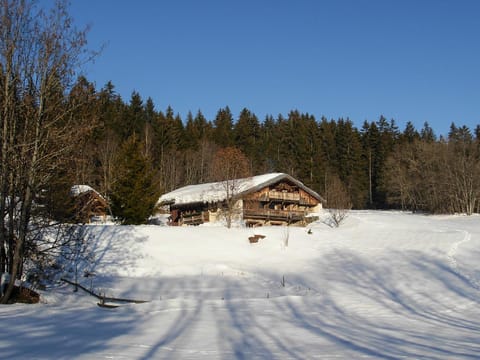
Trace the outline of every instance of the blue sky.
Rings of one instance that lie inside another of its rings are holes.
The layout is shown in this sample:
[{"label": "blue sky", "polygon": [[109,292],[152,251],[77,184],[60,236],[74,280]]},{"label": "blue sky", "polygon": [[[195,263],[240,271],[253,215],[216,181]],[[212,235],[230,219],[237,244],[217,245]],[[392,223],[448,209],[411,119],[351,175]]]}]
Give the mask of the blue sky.
[{"label": "blue sky", "polygon": [[383,114],[388,119],[394,118],[402,130],[407,121],[412,121],[419,130],[427,120],[438,134],[446,134],[452,121],[459,125],[467,125],[473,130],[480,121],[480,0],[466,0],[232,0],[78,0],[72,1],[70,12],[79,27],[90,23],[89,47],[98,48],[103,42],[107,45],[96,61],[84,69],[87,78],[101,88],[110,80],[124,100],[129,101],[132,91],[138,91],[143,98],[152,97],[158,111],[170,106],[185,119],[189,110],[194,114],[200,109],[210,121],[221,107],[229,106],[235,118],[244,107],[254,112],[262,122],[266,115],[286,114],[293,109],[328,118],[348,117],[360,128],[364,120],[375,121]]}]

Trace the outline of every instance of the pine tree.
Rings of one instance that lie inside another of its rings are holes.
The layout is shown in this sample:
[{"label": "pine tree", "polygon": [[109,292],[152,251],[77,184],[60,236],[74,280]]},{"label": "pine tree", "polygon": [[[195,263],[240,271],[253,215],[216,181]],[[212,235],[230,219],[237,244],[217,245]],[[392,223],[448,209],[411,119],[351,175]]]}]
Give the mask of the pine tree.
[{"label": "pine tree", "polygon": [[315,117],[308,114],[304,115],[305,126],[306,142],[305,163],[306,177],[302,179],[305,184],[316,191],[321,192],[323,185],[323,177],[324,163],[325,161],[322,155],[321,148],[321,144],[320,131]]},{"label": "pine tree", "polygon": [[186,143],[186,147],[193,150],[197,150],[204,144],[211,139],[212,135],[212,124],[208,121],[199,109],[197,113],[193,118],[191,113],[187,119],[186,125],[184,131],[184,136]]},{"label": "pine tree", "polygon": [[280,115],[278,116],[276,124],[278,141],[277,146],[277,162],[279,170],[289,174],[294,177],[301,178],[308,177],[308,170],[303,166],[304,161],[303,156],[306,156],[307,151],[306,136],[307,131],[303,117],[296,109],[289,112],[287,119]]},{"label": "pine tree", "polygon": [[108,197],[114,177],[114,160],[123,135],[122,125],[122,121],[127,111],[127,105],[123,102],[121,98],[114,90],[114,86],[110,81],[98,92],[98,103],[99,101],[98,112],[99,125],[94,130],[94,134],[90,146],[95,149],[96,155],[95,161],[98,180],[95,184],[98,191],[105,196]]},{"label": "pine tree", "polygon": [[321,176],[321,188],[320,193],[327,194],[327,185],[330,181],[331,176],[336,173],[336,169],[338,168],[337,157],[337,147],[335,138],[335,134],[337,130],[337,123],[333,120],[328,121],[326,117],[322,117],[318,125],[318,128],[320,136],[320,143],[319,143],[321,155],[323,160]]},{"label": "pine tree", "polygon": [[337,156],[336,163],[337,165],[336,172],[345,186],[354,207],[359,208],[364,207],[368,193],[368,181],[364,171],[365,167],[365,162],[362,156],[362,145],[359,132],[353,125],[352,121],[348,119],[339,119],[337,122],[337,129],[335,133],[336,154]]},{"label": "pine tree", "polygon": [[124,224],[139,224],[146,223],[153,210],[154,206],[159,194],[158,187],[155,183],[154,175],[149,162],[145,156],[142,144],[135,134],[125,141],[119,153],[116,166],[116,180],[112,187],[111,197],[113,214],[117,218]]},{"label": "pine tree", "polygon": [[139,93],[134,91],[131,96],[130,102],[127,109],[123,114],[123,121],[120,125],[119,131],[121,135],[122,141],[128,138],[134,134],[138,137],[142,137],[144,128],[146,121],[146,117],[143,102]]},{"label": "pine tree", "polygon": [[433,130],[430,126],[428,122],[425,122],[423,127],[420,133],[421,139],[426,142],[431,143],[436,141],[436,136]]},{"label": "pine tree", "polygon": [[259,154],[261,154],[262,160],[262,167],[260,172],[265,173],[278,171],[278,163],[276,159],[277,150],[278,146],[277,128],[273,116],[267,115],[263,123],[261,124],[260,129]]},{"label": "pine tree", "polygon": [[189,111],[187,115],[185,126],[184,137],[184,143],[186,148],[189,149],[194,149],[198,147],[199,140],[195,130],[194,119],[192,113]]},{"label": "pine tree", "polygon": [[403,143],[408,143],[410,144],[420,139],[420,135],[416,129],[415,128],[412,122],[408,121],[402,134],[400,137],[400,141]]},{"label": "pine tree", "polygon": [[103,139],[106,135],[105,132],[112,132],[119,136],[123,133],[121,120],[122,120],[126,110],[126,106],[119,95],[115,92],[115,88],[112,82],[108,82],[99,92],[99,115],[100,126],[95,129],[99,139]]},{"label": "pine tree", "polygon": [[375,159],[378,146],[379,148],[380,136],[376,123],[372,122],[365,121],[362,128],[361,134],[362,138],[363,150],[366,165],[366,170],[368,181],[368,200],[367,207],[374,207],[376,198],[375,197],[375,191],[377,184],[377,165]]},{"label": "pine tree", "polygon": [[238,121],[236,122],[233,130],[234,132],[235,145],[244,153],[249,160],[250,170],[251,173],[256,173],[259,166],[260,159],[258,155],[259,151],[260,125],[256,116],[245,107],[240,113]]},{"label": "pine tree", "polygon": [[468,127],[464,125],[460,127],[458,127],[452,122],[448,136],[448,138],[449,142],[456,143],[464,143],[468,144],[472,142],[473,140],[473,136],[469,128]]},{"label": "pine tree", "polygon": [[153,100],[149,97],[146,102],[144,108],[145,125],[144,126],[143,135],[145,154],[146,157],[153,159],[154,155],[154,135],[153,124],[157,115],[155,109],[154,105]]},{"label": "pine tree", "polygon": [[211,162],[213,155],[217,151],[217,146],[212,143],[210,139],[212,131],[211,123],[208,122],[200,110],[199,110],[194,118],[191,115],[187,117],[187,121],[184,132],[184,136],[186,143],[183,155],[184,169],[184,182],[186,185],[204,183],[210,179],[208,166]]},{"label": "pine tree", "polygon": [[213,130],[212,139],[215,143],[221,147],[226,147],[233,146],[234,142],[233,127],[233,118],[229,108],[227,107],[218,111],[213,123],[214,127]]}]

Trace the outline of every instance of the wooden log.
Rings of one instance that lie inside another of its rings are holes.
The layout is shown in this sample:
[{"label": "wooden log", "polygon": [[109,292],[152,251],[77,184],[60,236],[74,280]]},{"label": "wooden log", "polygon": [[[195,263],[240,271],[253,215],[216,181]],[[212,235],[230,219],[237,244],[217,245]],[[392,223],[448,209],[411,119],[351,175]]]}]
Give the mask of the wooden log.
[{"label": "wooden log", "polygon": [[97,306],[104,308],[108,308],[110,309],[117,308],[120,306],[118,305],[111,304],[107,304],[100,302],[96,304],[99,305]]},{"label": "wooden log", "polygon": [[100,300],[104,301],[102,302],[109,301],[119,302],[134,303],[146,303],[149,301],[143,300],[138,300],[122,298],[110,297],[103,296],[96,293],[86,288],[80,284],[76,283],[64,278],[61,278],[61,281],[63,281],[69,284],[77,287],[81,289]]}]

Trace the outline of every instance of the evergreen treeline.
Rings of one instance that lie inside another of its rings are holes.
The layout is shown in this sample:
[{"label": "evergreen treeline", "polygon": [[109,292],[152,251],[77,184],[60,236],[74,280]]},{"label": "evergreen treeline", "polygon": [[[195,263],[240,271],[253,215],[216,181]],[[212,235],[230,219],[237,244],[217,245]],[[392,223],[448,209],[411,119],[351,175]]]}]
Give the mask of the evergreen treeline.
[{"label": "evergreen treeline", "polygon": [[335,179],[340,179],[349,195],[354,209],[373,208],[377,209],[394,208],[435,212],[460,212],[471,213],[479,210],[480,186],[480,125],[473,132],[465,126],[457,127],[453,122],[448,137],[437,137],[427,122],[419,131],[409,121],[402,132],[394,121],[381,116],[378,120],[364,122],[358,130],[350,119],[317,119],[312,115],[293,110],[285,116],[268,116],[261,122],[253,112],[245,108],[236,117],[228,107],[219,109],[214,119],[206,119],[202,112],[190,113],[183,120],[171,107],[159,112],[150,98],[144,101],[137,92],[133,92],[128,102],[123,101],[110,82],[98,92],[82,77],[77,84],[78,101],[84,105],[78,108],[79,115],[90,117],[94,127],[93,135],[85,140],[72,167],[74,171],[68,183],[89,184],[114,201],[113,207],[120,216],[130,206],[142,203],[147,214],[160,194],[185,185],[208,182],[218,179],[212,166],[217,151],[229,147],[234,147],[242,151],[248,160],[249,172],[253,175],[270,172],[285,172],[300,180],[328,199],[329,184]]}]

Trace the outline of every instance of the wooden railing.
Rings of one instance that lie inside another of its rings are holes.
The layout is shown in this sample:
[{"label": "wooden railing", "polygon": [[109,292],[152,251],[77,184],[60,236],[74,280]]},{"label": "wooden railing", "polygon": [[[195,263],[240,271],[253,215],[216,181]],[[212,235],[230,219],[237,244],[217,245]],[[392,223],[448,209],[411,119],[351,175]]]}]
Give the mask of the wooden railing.
[{"label": "wooden railing", "polygon": [[189,225],[200,224],[204,222],[204,219],[202,214],[199,215],[189,216],[182,217],[182,220],[183,224]]},{"label": "wooden railing", "polygon": [[277,191],[271,191],[267,193],[267,196],[271,199],[287,200],[292,201],[299,201],[300,199],[300,194],[298,193],[281,192]]},{"label": "wooden railing", "polygon": [[274,191],[270,191],[261,195],[257,198],[261,201],[281,200],[284,201],[293,202],[297,202],[302,205],[316,205],[310,198],[301,196],[300,193],[294,193]]},{"label": "wooden railing", "polygon": [[303,219],[307,213],[304,211],[283,210],[265,209],[244,209],[244,218],[266,219],[281,220],[287,221],[290,220],[297,221]]}]

